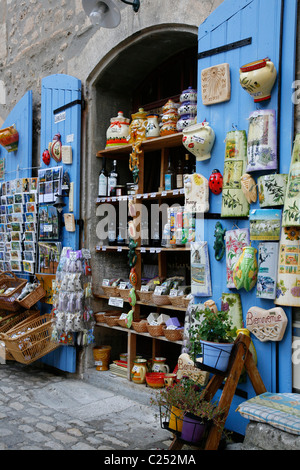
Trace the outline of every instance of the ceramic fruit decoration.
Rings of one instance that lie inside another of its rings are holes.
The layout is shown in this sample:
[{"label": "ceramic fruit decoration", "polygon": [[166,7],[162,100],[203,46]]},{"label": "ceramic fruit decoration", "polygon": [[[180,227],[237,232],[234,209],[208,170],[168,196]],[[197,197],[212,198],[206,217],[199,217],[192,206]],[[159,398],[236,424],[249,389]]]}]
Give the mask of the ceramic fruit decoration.
[{"label": "ceramic fruit decoration", "polygon": [[249,204],[254,203],[257,201],[257,190],[255,181],[252,176],[247,173],[245,173],[241,178],[241,184],[242,190]]},{"label": "ceramic fruit decoration", "polygon": [[288,320],[284,310],[280,307],[276,307],[269,310],[267,310],[254,306],[249,309],[246,316],[246,325],[249,330],[256,338],[262,342],[271,341],[282,341],[286,328]]},{"label": "ceramic fruit decoration", "polygon": [[300,307],[300,227],[283,227],[281,231],[281,236],[279,250],[277,275],[276,298],[274,302],[276,305]]},{"label": "ceramic fruit decoration", "polygon": [[45,149],[42,155],[42,159],[44,163],[44,164],[48,166],[50,163],[51,158],[50,153],[48,149]]},{"label": "ceramic fruit decoration", "polygon": [[226,232],[226,229],[223,229],[221,223],[218,221],[216,224],[214,233],[215,241],[213,247],[215,251],[215,258],[217,261],[221,261],[225,253],[225,249],[224,236]]},{"label": "ceramic fruit decoration", "polygon": [[233,278],[235,286],[238,290],[244,288],[247,292],[251,291],[254,287],[257,281],[258,268],[256,256],[257,250],[253,247],[249,246],[243,248],[243,251],[233,270]]},{"label": "ceramic fruit decoration", "polygon": [[212,192],[216,195],[218,195],[222,192],[223,182],[223,177],[219,170],[218,169],[214,169],[209,179],[209,187]]},{"label": "ceramic fruit decoration", "polygon": [[215,140],[215,134],[214,130],[210,127],[208,122],[205,121],[200,124],[197,124],[190,126],[183,130],[183,137],[182,141],[185,148],[195,156],[197,161],[202,161],[207,160],[211,158],[211,153]]},{"label": "ceramic fruit decoration", "polygon": [[287,187],[284,205],[282,225],[285,227],[292,226],[300,226],[300,134],[297,134],[294,142],[290,167]]},{"label": "ceramic fruit decoration", "polygon": [[129,293],[128,300],[129,302],[132,307],[135,307],[136,303],[136,297],[135,288],[131,288]]},{"label": "ceramic fruit decoration", "polygon": [[248,162],[247,167],[247,172],[267,170],[277,170],[277,138],[276,115],[275,110],[257,110],[251,113],[249,117],[248,142],[247,143],[247,158]]},{"label": "ceramic fruit decoration", "polygon": [[242,66],[240,69],[240,83],[244,90],[248,92],[254,99],[254,102],[259,102],[271,99],[271,92],[275,83],[277,75],[277,71],[273,63],[268,57],[264,59],[255,61]]},{"label": "ceramic fruit decoration", "polygon": [[260,176],[257,180],[258,191],[259,199],[259,204],[261,208],[266,207],[282,206],[285,201],[286,191],[288,180],[288,174],[270,174],[268,175]]},{"label": "ceramic fruit decoration", "polygon": [[243,248],[249,245],[250,241],[250,234],[248,228],[242,229],[238,229],[231,230],[227,230],[225,235],[226,255],[226,277],[227,289],[235,288],[235,285],[233,281],[233,269],[235,265],[243,251]]},{"label": "ceramic fruit decoration", "polygon": [[133,287],[136,287],[137,286],[138,278],[137,280],[137,276],[134,266],[132,269],[131,267],[129,278],[130,282]]},{"label": "ceramic fruit decoration", "polygon": [[53,141],[49,143],[48,149],[51,156],[56,162],[60,162],[62,158],[62,149],[61,136],[58,132],[53,138]]},{"label": "ceramic fruit decoration", "polygon": [[223,178],[222,200],[221,217],[241,217],[249,215],[249,204],[245,195],[242,189],[241,177],[245,174],[247,161],[247,139],[245,131],[234,130],[227,133],[225,143],[225,156]]},{"label": "ceramic fruit decoration", "polygon": [[110,125],[106,133],[106,148],[110,148],[115,146],[126,145],[128,144],[127,138],[129,134],[129,126],[130,120],[129,118],[125,118],[123,112],[119,111],[117,116],[110,119]]}]

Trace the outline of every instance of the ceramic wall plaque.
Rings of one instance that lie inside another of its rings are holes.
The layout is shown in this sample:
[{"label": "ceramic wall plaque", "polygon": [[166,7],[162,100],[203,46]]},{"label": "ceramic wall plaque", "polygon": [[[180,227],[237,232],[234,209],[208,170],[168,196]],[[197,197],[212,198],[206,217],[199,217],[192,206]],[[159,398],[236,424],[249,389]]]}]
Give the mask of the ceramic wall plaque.
[{"label": "ceramic wall plaque", "polygon": [[281,307],[275,307],[269,310],[267,310],[257,307],[251,307],[248,311],[246,317],[246,326],[249,331],[258,339],[262,342],[271,341],[281,341],[284,335],[286,328],[288,320],[286,315],[284,311]]},{"label": "ceramic wall plaque", "polygon": [[300,307],[300,227],[283,227],[281,231],[281,235],[278,262],[278,271],[276,297],[274,303],[278,305]]},{"label": "ceramic wall plaque", "polygon": [[288,178],[288,174],[270,174],[268,175],[261,176],[257,179],[257,183],[259,194],[259,203],[261,208],[265,207],[269,207],[280,206],[284,204]]},{"label": "ceramic wall plaque", "polygon": [[243,247],[243,251],[234,267],[233,272],[233,278],[235,286],[238,290],[244,288],[247,292],[251,291],[254,287],[257,280],[258,268],[256,256],[257,250],[251,246]]},{"label": "ceramic wall plaque", "polygon": [[247,161],[247,139],[245,131],[231,131],[227,133],[225,144],[225,157],[223,177],[222,203],[221,216],[224,217],[241,217],[249,215],[249,204],[242,190],[241,179],[245,172]]},{"label": "ceramic wall plaque", "polygon": [[229,311],[229,316],[232,322],[233,326],[239,329],[243,328],[243,316],[241,299],[239,293],[222,293],[221,304],[221,311]]},{"label": "ceramic wall plaque", "polygon": [[280,237],[281,223],[281,219],[282,211],[278,209],[255,209],[250,211],[250,240],[279,241]]},{"label": "ceramic wall plaque", "polygon": [[195,296],[206,297],[210,297],[212,294],[209,255],[207,242],[192,242],[191,245],[191,293]]},{"label": "ceramic wall plaque", "polygon": [[259,102],[267,100],[271,98],[271,92],[277,77],[277,71],[273,63],[268,57],[264,59],[259,60],[243,65],[240,69],[240,83],[244,90],[248,92],[254,99],[254,102]]},{"label": "ceramic wall plaque", "polygon": [[240,256],[242,253],[244,247],[248,246],[250,242],[249,228],[242,229],[228,230],[225,235],[226,255],[226,269],[227,289],[235,288],[235,285],[233,281],[233,269]]},{"label": "ceramic wall plaque", "polygon": [[300,226],[300,134],[297,134],[294,142],[292,155],[289,173],[288,182],[285,200],[284,205],[282,225],[285,227],[294,226]]},{"label": "ceramic wall plaque", "polygon": [[185,148],[195,156],[197,161],[202,161],[207,160],[211,158],[211,153],[215,140],[215,134],[214,130],[210,127],[208,122],[204,121],[204,122],[196,124],[189,126],[183,130],[183,137],[182,142]]},{"label": "ceramic wall plaque", "polygon": [[189,212],[200,213],[204,213],[209,211],[209,185],[208,181],[204,176],[200,174],[195,173],[190,175],[184,175],[185,206],[185,210]]},{"label": "ceramic wall plaque", "polygon": [[211,67],[201,70],[201,79],[202,101],[204,105],[210,105],[223,102],[230,100],[231,94],[230,71],[228,62],[223,64],[215,65]]},{"label": "ceramic wall plaque", "polygon": [[277,139],[276,116],[275,110],[256,110],[250,114],[249,123],[247,149],[247,160],[248,158],[247,172],[266,170],[277,170]]},{"label": "ceramic wall plaque", "polygon": [[279,244],[275,242],[265,242],[259,243],[258,252],[258,270],[257,287],[256,296],[260,298],[275,300],[276,296],[277,270],[278,258]]}]

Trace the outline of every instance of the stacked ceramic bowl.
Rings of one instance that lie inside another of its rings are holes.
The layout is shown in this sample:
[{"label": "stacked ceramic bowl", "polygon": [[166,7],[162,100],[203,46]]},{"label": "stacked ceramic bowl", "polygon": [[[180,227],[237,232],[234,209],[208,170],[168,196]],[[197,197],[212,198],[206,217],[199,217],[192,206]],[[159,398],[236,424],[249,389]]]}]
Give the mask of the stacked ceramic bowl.
[{"label": "stacked ceramic bowl", "polygon": [[177,129],[180,133],[187,127],[196,123],[197,121],[197,91],[191,87],[187,88],[189,89],[184,90],[180,96],[180,106],[178,110],[179,118],[177,122]]}]

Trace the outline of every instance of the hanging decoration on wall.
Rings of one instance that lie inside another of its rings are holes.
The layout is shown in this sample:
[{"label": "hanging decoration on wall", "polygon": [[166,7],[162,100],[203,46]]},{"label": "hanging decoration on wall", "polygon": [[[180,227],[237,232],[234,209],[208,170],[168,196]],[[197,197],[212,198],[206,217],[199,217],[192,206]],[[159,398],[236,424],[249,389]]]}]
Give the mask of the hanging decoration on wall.
[{"label": "hanging decoration on wall", "polygon": [[218,169],[214,169],[212,172],[211,176],[209,178],[209,187],[212,192],[216,195],[218,195],[222,192],[223,182],[223,177],[219,170]]},{"label": "hanging decoration on wall", "polygon": [[236,264],[233,270],[233,278],[235,286],[238,290],[244,287],[247,292],[252,290],[256,284],[258,271],[258,266],[256,256],[257,251],[253,246],[243,247],[243,251]]},{"label": "hanging decoration on wall", "polygon": [[281,223],[281,219],[282,211],[279,209],[254,209],[250,211],[249,221],[250,219],[250,240],[279,241],[280,237]]},{"label": "hanging decoration on wall", "polygon": [[247,160],[248,158],[247,172],[267,170],[277,170],[277,139],[276,118],[276,114],[275,110],[270,110],[257,110],[251,113],[249,117],[248,142],[247,145]]},{"label": "hanging decoration on wall", "polygon": [[232,328],[237,327],[235,328],[239,329],[243,328],[243,314],[242,307],[241,298],[239,293],[222,293],[221,302],[221,311],[228,311],[230,318],[232,322]]},{"label": "hanging decoration on wall", "polygon": [[259,201],[260,207],[269,207],[280,206],[284,204],[288,178],[288,174],[272,174],[268,175],[260,176],[257,181],[258,188],[259,194]]},{"label": "hanging decoration on wall", "polygon": [[129,126],[130,120],[129,118],[125,118],[123,112],[119,111],[117,116],[110,119],[110,125],[106,133],[106,148],[110,148],[116,146],[120,146],[129,144],[127,138],[129,134]]},{"label": "hanging decoration on wall", "polygon": [[280,307],[275,307],[269,310],[267,310],[254,306],[249,309],[246,316],[246,326],[249,330],[256,338],[262,342],[271,341],[281,341],[284,335],[288,321],[287,317],[284,310]]},{"label": "hanging decoration on wall", "polygon": [[187,175],[189,174],[184,175],[184,181],[185,203],[185,211],[190,212],[199,213],[205,213],[209,211],[209,187],[208,180],[204,176],[200,174],[194,173],[195,174]]},{"label": "hanging decoration on wall", "polygon": [[42,155],[42,159],[44,164],[48,166],[50,163],[51,158],[50,153],[48,149],[45,149]]},{"label": "hanging decoration on wall", "polygon": [[228,63],[223,63],[201,70],[201,77],[202,99],[203,105],[210,105],[219,103],[224,102],[230,100],[231,96],[231,92],[230,71]]},{"label": "hanging decoration on wall", "polygon": [[215,134],[214,130],[210,127],[208,122],[204,121],[200,124],[200,123],[190,126],[183,130],[183,137],[182,141],[185,148],[195,156],[197,161],[202,161],[207,160],[211,158],[211,153],[215,140]]},{"label": "hanging decoration on wall", "polygon": [[233,269],[235,265],[243,251],[243,248],[249,245],[250,241],[249,228],[242,229],[228,230],[225,235],[226,255],[226,267],[227,289],[235,288],[235,285],[233,281]]},{"label": "hanging decoration on wall", "polygon": [[4,147],[7,151],[8,152],[14,152],[18,150],[19,136],[19,134],[15,126],[16,125],[13,125],[3,129],[0,129],[0,145]]},{"label": "hanging decoration on wall", "polygon": [[285,200],[284,205],[282,225],[285,227],[294,226],[300,226],[300,134],[297,134],[294,142],[291,161],[289,173],[288,182]]},{"label": "hanging decoration on wall", "polygon": [[271,242],[259,243],[258,252],[258,270],[257,287],[256,296],[259,298],[269,299],[274,300],[276,296],[277,270],[279,244]]},{"label": "hanging decoration on wall", "polygon": [[245,131],[234,130],[227,133],[225,144],[225,157],[223,177],[222,203],[221,216],[224,217],[240,217],[249,215],[249,204],[242,190],[241,179],[245,172],[247,161],[247,139]]},{"label": "hanging decoration on wall", "polygon": [[53,137],[53,141],[49,143],[48,149],[51,157],[57,162],[60,162],[62,158],[62,151],[61,134],[58,133]]},{"label": "hanging decoration on wall", "polygon": [[225,253],[225,247],[224,236],[226,232],[225,228],[224,230],[220,222],[218,221],[215,226],[214,237],[215,237],[215,241],[213,247],[215,251],[215,258],[217,261],[221,261]]},{"label": "hanging decoration on wall", "polygon": [[242,190],[249,204],[254,203],[257,201],[257,190],[255,181],[252,176],[247,173],[245,173],[241,178],[241,184]]},{"label": "hanging decoration on wall", "polygon": [[243,89],[251,95],[254,99],[254,102],[259,102],[271,99],[271,92],[275,83],[277,75],[277,71],[273,63],[268,57],[264,59],[255,61],[242,66],[240,69],[240,83]]},{"label": "hanging decoration on wall", "polygon": [[300,227],[283,227],[281,231],[281,235],[279,251],[278,266],[278,274],[275,304],[285,306],[289,306],[300,307]]},{"label": "hanging decoration on wall", "polygon": [[211,278],[210,271],[210,266],[207,242],[192,242],[191,245],[191,293],[196,296],[205,297],[210,297],[212,294]]}]

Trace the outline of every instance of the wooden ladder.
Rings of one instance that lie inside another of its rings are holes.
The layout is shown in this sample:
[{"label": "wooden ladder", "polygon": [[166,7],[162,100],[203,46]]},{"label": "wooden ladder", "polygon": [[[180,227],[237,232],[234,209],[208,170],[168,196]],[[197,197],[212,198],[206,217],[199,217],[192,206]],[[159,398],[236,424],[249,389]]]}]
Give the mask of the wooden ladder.
[{"label": "wooden ladder", "polygon": [[[218,408],[225,411],[221,427],[212,424],[206,438],[204,450],[216,450],[218,449],[222,433],[229,411],[243,368],[246,370],[257,396],[267,391],[258,371],[249,348],[251,340],[249,336],[240,333],[236,340],[230,356],[229,365],[225,374],[214,374],[201,394],[204,400],[211,401],[223,382],[225,375],[227,378],[218,404]],[[184,444],[177,436],[175,436],[168,450],[180,450]]]}]

